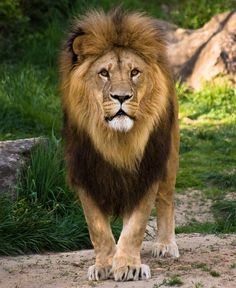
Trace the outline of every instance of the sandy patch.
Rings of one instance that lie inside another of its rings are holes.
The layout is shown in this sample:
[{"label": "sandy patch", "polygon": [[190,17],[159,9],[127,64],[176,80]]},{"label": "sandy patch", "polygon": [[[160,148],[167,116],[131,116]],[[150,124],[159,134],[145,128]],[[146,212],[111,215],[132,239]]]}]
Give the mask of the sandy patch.
[{"label": "sandy patch", "polygon": [[[33,255],[14,257],[0,257],[0,288],[87,288],[92,287],[115,288],[143,288],[141,287],[149,288],[168,287],[167,281],[174,275],[178,274],[183,283],[180,287],[194,287],[199,288],[204,287],[211,288],[215,287],[230,288],[236,287],[236,235],[225,235],[221,237],[213,235],[205,235],[193,234],[191,235],[177,235],[177,240],[180,250],[181,256],[178,260],[168,259],[158,260],[151,257],[151,242],[144,242],[142,253],[143,262],[150,265],[152,273],[152,279],[145,281],[118,283],[111,280],[100,282],[91,282],[87,281],[86,277],[88,266],[94,263],[94,254],[93,250],[65,253],[49,253],[42,255]],[[211,275],[212,271],[217,272],[217,278]]]}]

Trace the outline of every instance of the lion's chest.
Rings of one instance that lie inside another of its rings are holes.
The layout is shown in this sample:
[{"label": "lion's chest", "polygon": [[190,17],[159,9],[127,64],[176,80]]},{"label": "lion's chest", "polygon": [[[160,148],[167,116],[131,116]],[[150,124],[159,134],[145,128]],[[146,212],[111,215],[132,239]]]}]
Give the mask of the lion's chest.
[{"label": "lion's chest", "polygon": [[158,131],[154,131],[150,137],[150,138],[145,149],[144,155],[137,170],[135,171],[130,171],[120,168],[120,169],[107,162],[99,152],[97,152],[88,136],[84,134],[77,134],[76,139],[74,139],[74,143],[67,152],[67,156],[70,176],[72,183],[83,188],[95,201],[102,210],[108,214],[113,215],[120,215],[127,211],[131,211],[139,202],[154,182],[160,180],[164,176],[167,158],[169,152],[168,143],[162,144],[162,142],[158,141]]}]

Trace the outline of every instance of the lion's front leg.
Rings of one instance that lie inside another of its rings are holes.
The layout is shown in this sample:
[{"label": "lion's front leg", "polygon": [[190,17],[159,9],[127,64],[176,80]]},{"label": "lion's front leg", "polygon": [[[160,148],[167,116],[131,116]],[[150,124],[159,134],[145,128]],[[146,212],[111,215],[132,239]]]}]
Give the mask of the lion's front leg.
[{"label": "lion's front leg", "polygon": [[125,281],[134,280],[147,279],[151,277],[150,270],[148,265],[141,264],[140,252],[146,226],[154,201],[157,190],[157,185],[154,185],[147,195],[142,199],[140,203],[131,214],[124,217],[124,223],[122,232],[119,240],[117,244],[117,250],[114,256],[112,269],[115,281]]},{"label": "lion's front leg", "polygon": [[113,237],[110,225],[109,218],[105,215],[100,210],[95,203],[84,191],[79,193],[80,199],[84,212],[88,226],[91,240],[95,250],[96,258],[95,265],[90,266],[88,270],[88,276],[89,280],[95,280],[93,281],[104,280],[110,278],[112,264],[112,260],[116,249],[114,237]]}]

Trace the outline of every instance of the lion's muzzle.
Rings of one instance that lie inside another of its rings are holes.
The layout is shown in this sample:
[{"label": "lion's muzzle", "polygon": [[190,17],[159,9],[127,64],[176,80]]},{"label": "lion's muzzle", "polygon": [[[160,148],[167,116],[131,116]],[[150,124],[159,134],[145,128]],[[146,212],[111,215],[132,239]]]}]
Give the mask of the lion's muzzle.
[{"label": "lion's muzzle", "polygon": [[115,106],[112,114],[110,113],[104,117],[109,127],[114,130],[122,132],[126,132],[130,130],[133,127],[134,117],[129,114],[129,109],[127,109],[127,105],[129,105],[130,99],[132,102],[133,94],[133,93],[126,90],[127,91],[122,91],[122,93],[117,91],[110,92],[110,98],[111,102],[113,102]]},{"label": "lion's muzzle", "polygon": [[134,120],[134,118],[128,115],[121,107],[116,114],[112,116],[106,117],[105,118],[106,121],[110,127],[111,128],[118,131],[122,132],[126,132],[130,130],[133,126]]},{"label": "lion's muzzle", "polygon": [[114,94],[110,94],[111,98],[119,101],[121,104],[130,99],[133,97],[133,94],[119,95]]}]

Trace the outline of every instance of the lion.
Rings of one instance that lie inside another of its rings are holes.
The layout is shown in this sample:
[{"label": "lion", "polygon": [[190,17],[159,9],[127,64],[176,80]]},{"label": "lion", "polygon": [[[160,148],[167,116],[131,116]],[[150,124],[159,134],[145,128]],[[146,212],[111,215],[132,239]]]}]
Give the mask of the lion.
[{"label": "lion", "polygon": [[[151,275],[148,265],[142,264],[140,252],[147,222],[154,204],[157,208],[157,217],[158,235],[153,247],[153,257],[163,257],[167,256],[180,257],[175,238],[174,205],[174,194],[179,152],[178,106],[174,85],[167,58],[164,32],[157,20],[138,12],[125,12],[119,9],[108,12],[92,10],[74,22],[61,53],[60,66],[62,101],[64,117],[65,156],[69,183],[79,197],[87,222],[91,240],[95,250],[96,257],[95,264],[88,268],[88,280],[103,280],[113,277],[115,281],[122,281],[148,279]],[[115,215],[123,218],[123,227],[117,245],[111,232],[110,221]]]}]

